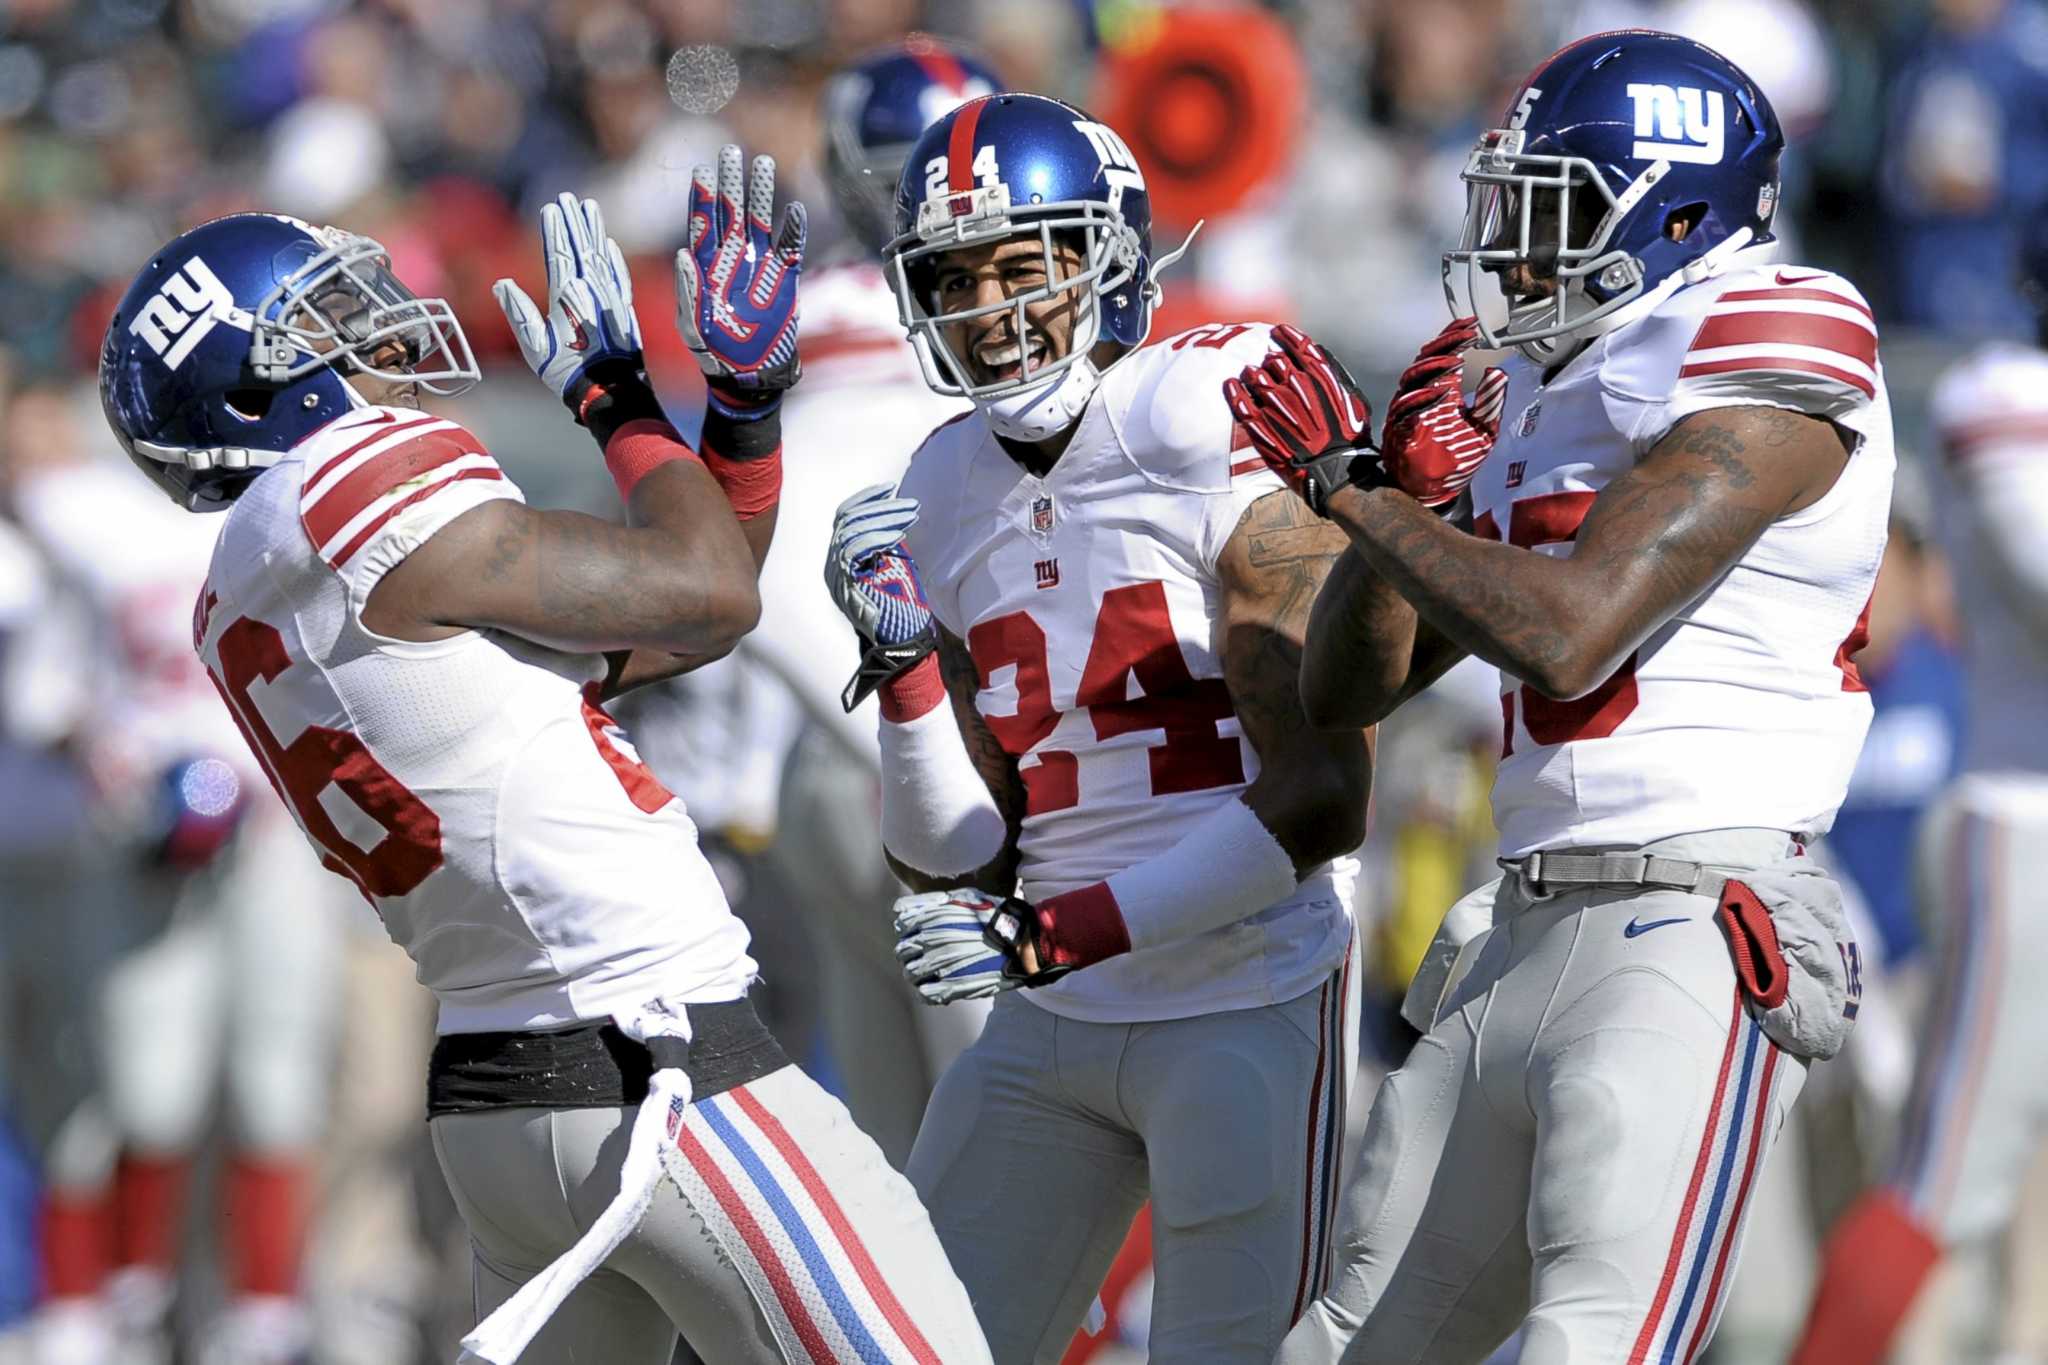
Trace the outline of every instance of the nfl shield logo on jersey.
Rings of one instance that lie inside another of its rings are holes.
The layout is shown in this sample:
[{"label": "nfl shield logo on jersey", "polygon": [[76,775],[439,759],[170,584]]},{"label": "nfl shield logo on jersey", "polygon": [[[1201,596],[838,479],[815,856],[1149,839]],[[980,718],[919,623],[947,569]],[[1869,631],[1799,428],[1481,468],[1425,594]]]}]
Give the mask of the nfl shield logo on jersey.
[{"label": "nfl shield logo on jersey", "polygon": [[1054,523],[1054,504],[1050,495],[1040,495],[1034,499],[1031,505],[1031,532],[1042,536],[1051,533]]},{"label": "nfl shield logo on jersey", "polygon": [[1538,399],[1530,403],[1521,413],[1517,428],[1517,436],[1526,437],[1532,434],[1540,418],[1542,400]]}]

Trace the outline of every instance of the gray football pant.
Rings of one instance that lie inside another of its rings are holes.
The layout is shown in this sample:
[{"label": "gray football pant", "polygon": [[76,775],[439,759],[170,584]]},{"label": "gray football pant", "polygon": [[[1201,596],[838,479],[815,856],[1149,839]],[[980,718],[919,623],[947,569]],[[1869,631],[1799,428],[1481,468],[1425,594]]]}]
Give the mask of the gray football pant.
[{"label": "gray football pant", "polygon": [[[914,1193],[834,1100],[794,1065],[690,1106],[675,1142],[693,1176],[687,1194],[665,1178],[642,1222],[596,1273],[574,1290],[520,1358],[521,1365],[668,1365],[678,1332],[706,1361],[764,1365],[790,1361],[828,1365],[877,1359],[926,1365],[987,1362],[990,1356],[969,1304]],[[575,1241],[616,1194],[635,1110],[621,1109],[503,1109],[439,1116],[429,1123],[434,1149],[472,1239],[474,1310],[479,1321]],[[786,1355],[777,1338],[804,1343]]]},{"label": "gray football pant", "polygon": [[911,1156],[909,1172],[971,1297],[999,1365],[1060,1361],[1142,1203],[1151,1198],[1155,1284],[1149,1343],[1153,1365],[1189,1362],[1267,1364],[1290,1324],[1326,1281],[1344,1108],[1357,1024],[1352,974],[1341,968],[1320,987],[1286,1003],[1161,1022],[1102,1024],[1064,1019],[1012,994],[999,998],[980,1037],[940,1079]]},{"label": "gray football pant", "polygon": [[[1343,1196],[1336,1284],[1290,1333],[1277,1364],[1466,1365],[1480,1361],[1523,1323],[1522,1365],[1694,1359],[1710,1337],[1734,1270],[1747,1203],[1763,1161],[1805,1079],[1805,1066],[1765,1038],[1739,998],[1729,951],[1709,898],[1660,888],[1567,889],[1533,900],[1513,875],[1501,883],[1491,929],[1469,944],[1430,1030],[1380,1090],[1368,1121],[1357,1177]],[[1746,830],[1682,836],[1646,846],[1656,853],[1734,870],[1775,862],[1790,849],[1784,833]]]}]

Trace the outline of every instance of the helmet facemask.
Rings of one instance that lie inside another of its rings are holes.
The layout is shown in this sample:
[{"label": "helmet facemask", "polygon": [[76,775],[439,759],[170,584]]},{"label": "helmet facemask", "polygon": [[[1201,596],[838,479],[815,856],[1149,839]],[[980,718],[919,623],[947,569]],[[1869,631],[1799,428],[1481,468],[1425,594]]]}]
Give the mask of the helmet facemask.
[{"label": "helmet facemask", "polygon": [[[1460,245],[1442,258],[1446,299],[1455,315],[1477,314],[1483,341],[1492,348],[1520,347],[1539,362],[1555,359],[1575,333],[1623,308],[1642,291],[1643,265],[1625,250],[1607,246],[1617,226],[1669,168],[1657,161],[1617,196],[1595,163],[1583,157],[1523,153],[1523,131],[1510,129],[1484,133],[1461,175],[1467,186],[1467,210]],[[1553,286],[1547,295],[1509,298],[1504,276],[1518,265]],[[1497,289],[1485,289],[1482,272],[1500,277]],[[1505,301],[1505,310],[1492,302],[1496,293]]]},{"label": "helmet facemask", "polygon": [[[1141,260],[1139,236],[1110,206],[1086,200],[1032,205],[1028,220],[1012,220],[1007,187],[998,183],[923,203],[915,230],[890,243],[888,264],[902,322],[908,332],[929,386],[937,393],[970,398],[979,404],[1047,389],[1064,373],[1083,362],[1102,335],[1100,296],[1130,285]],[[1045,282],[992,304],[941,312],[931,288],[941,254],[1035,236],[1043,261]],[[1021,349],[1018,374],[978,383],[969,358],[956,353],[947,330],[1003,312],[1013,313],[1013,333]],[[1029,310],[1071,294],[1076,304],[1071,338],[1064,354],[1033,362],[1028,340],[1036,331]],[[1080,267],[1068,272],[1059,249],[1062,243],[1078,247]]]},{"label": "helmet facemask", "polygon": [[324,366],[394,384],[411,384],[443,398],[464,392],[480,380],[480,372],[461,326],[446,299],[417,297],[392,273],[388,252],[371,239],[330,228],[315,230],[328,247],[295,268],[254,309],[252,367],[261,382],[283,387]]}]

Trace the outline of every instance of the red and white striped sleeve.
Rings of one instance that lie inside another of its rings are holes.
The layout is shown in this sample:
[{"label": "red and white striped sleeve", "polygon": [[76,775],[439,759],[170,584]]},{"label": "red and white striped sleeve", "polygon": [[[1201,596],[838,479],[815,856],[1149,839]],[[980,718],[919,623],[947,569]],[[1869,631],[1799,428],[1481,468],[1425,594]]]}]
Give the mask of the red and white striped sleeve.
[{"label": "red and white striped sleeve", "polygon": [[1757,403],[1838,419],[1875,400],[1880,385],[1877,331],[1870,307],[1853,285],[1833,273],[1783,270],[1745,273],[1711,299],[1681,358],[1666,417],[1671,424],[1690,413],[1717,407]]},{"label": "red and white striped sleeve", "polygon": [[455,422],[423,413],[380,408],[346,419],[324,432],[319,448],[309,453],[300,499],[300,522],[316,555],[345,580],[357,610],[380,578],[441,528],[474,506],[503,497],[523,501],[523,496],[474,435]]},{"label": "red and white striped sleeve", "polygon": [[1930,405],[1941,456],[1948,465],[1966,472],[2006,461],[2048,465],[2048,352],[2001,342],[1974,353],[1946,372],[1931,394]]}]

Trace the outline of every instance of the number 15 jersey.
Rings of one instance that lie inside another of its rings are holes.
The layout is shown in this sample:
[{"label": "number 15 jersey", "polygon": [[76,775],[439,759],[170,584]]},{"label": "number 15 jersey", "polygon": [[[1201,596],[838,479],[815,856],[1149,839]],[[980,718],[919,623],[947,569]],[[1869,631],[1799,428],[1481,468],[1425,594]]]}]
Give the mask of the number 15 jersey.
[{"label": "number 15 jersey", "polygon": [[[914,457],[899,489],[921,505],[907,540],[939,624],[966,644],[978,672],[977,708],[993,735],[1017,761],[1028,799],[1019,837],[1021,894],[1035,901],[1089,884],[1166,850],[1258,775],[1259,757],[1243,734],[1223,675],[1218,557],[1249,505],[1283,487],[1249,448],[1233,449],[1234,424],[1221,395],[1222,381],[1264,358],[1272,343],[1266,325],[1203,327],[1128,355],[1107,371],[1059,459],[1042,479],[1025,471],[1005,452],[979,414],[968,413],[932,433]],[[1308,876],[1288,900],[1205,934],[1112,958],[1025,994],[1033,1003],[1068,1017],[1103,1022],[1171,1019],[1285,1001],[1319,985],[1347,952],[1356,861],[1346,857]]]},{"label": "number 15 jersey", "polygon": [[754,976],[746,929],[730,911],[684,807],[654,777],[595,701],[603,658],[557,652],[500,631],[470,631],[437,642],[404,642],[368,631],[360,614],[377,582],[442,527],[485,501],[521,495],[474,437],[454,423],[409,409],[366,408],[313,433],[249,486],[227,515],[195,616],[195,646],[250,747],[328,868],[356,883],[437,997],[441,1033],[540,1029],[609,1016],[658,997],[685,1003],[739,999]]},{"label": "number 15 jersey", "polygon": [[[1819,834],[1831,827],[1869,724],[1872,705],[1850,657],[1861,647],[1874,580],[1885,542],[1894,459],[1890,415],[1870,310],[1852,285],[1832,273],[1769,265],[1767,247],[1735,252],[1722,272],[1682,286],[1590,343],[1549,378],[1523,356],[1511,357],[1501,434],[1472,483],[1477,533],[1550,555],[1565,556],[1595,497],[1688,416],[1718,407],[1774,407],[1829,419],[1853,438],[1855,446],[1834,486],[1809,507],[1774,521],[1726,574],[1649,636],[1612,677],[1582,699],[1559,703],[1503,674],[1504,749],[1493,795],[1503,857],[1565,846],[1630,846],[1690,832],[1743,826]],[[1759,464],[1777,453],[1764,445],[1743,455]]]}]

